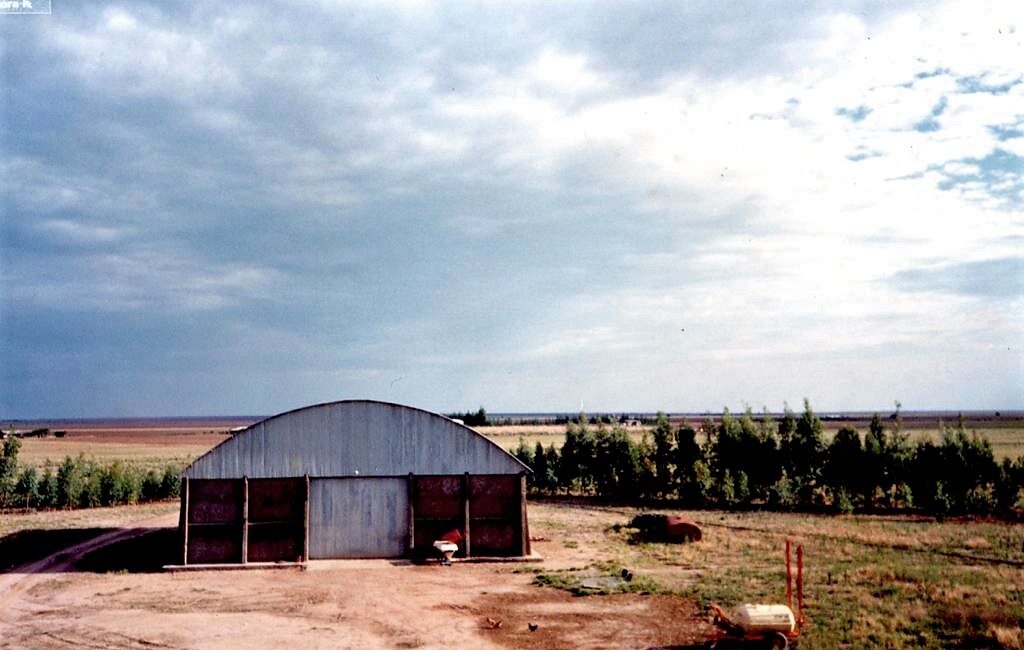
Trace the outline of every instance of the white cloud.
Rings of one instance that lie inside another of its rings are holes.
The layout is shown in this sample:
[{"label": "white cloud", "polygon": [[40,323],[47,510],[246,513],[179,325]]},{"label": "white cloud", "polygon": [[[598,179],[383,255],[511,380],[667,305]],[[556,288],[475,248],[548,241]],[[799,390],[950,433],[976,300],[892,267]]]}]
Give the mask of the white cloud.
[{"label": "white cloud", "polygon": [[609,89],[609,82],[593,70],[583,54],[571,54],[549,48],[541,52],[534,62],[528,66],[527,73],[542,90],[575,97],[590,93],[603,91]]},{"label": "white cloud", "polygon": [[108,8],[99,14],[90,29],[82,30],[55,25],[48,32],[48,44],[67,54],[69,62],[79,78],[101,92],[111,89],[122,95],[153,95],[176,101],[199,97],[209,99],[243,91],[238,76],[230,64],[208,45],[205,37],[156,26],[156,20],[143,20],[121,8]]},{"label": "white cloud", "polygon": [[[73,255],[34,275],[20,267],[7,295],[26,304],[172,313],[220,313],[293,294],[300,283],[310,306],[333,302],[342,283],[352,306],[392,316],[364,322],[372,353],[385,356],[393,339],[413,340],[397,365],[456,360],[467,372],[493,349],[513,349],[499,361],[528,368],[549,391],[559,373],[581,377],[624,406],[653,394],[667,400],[673,380],[707,383],[704,392],[792,390],[825,384],[830,366],[881,350],[906,349],[911,370],[886,369],[889,386],[935,369],[947,348],[966,354],[997,338],[1020,341],[1020,324],[997,319],[1007,302],[923,292],[908,297],[888,281],[899,271],[1017,255],[1024,224],[1019,174],[980,163],[997,148],[1024,157],[1024,138],[998,139],[991,127],[1020,124],[1024,88],[1019,80],[1021,6],[941,3],[925,10],[856,15],[826,10],[798,37],[774,33],[782,61],[756,61],[738,74],[716,74],[698,45],[686,57],[665,51],[657,68],[624,63],[565,26],[536,30],[525,13],[509,43],[442,31],[442,12],[339,11],[321,26],[291,16],[270,28],[260,10],[233,6],[230,14],[172,19],[132,6],[47,26],[45,47],[68,66],[67,83],[110,110],[79,129],[101,153],[91,158],[34,151],[7,159],[5,178],[18,178],[17,201],[34,220],[23,230],[45,240],[92,245],[92,255]],[[458,293],[508,297],[530,313],[501,322]],[[305,351],[304,332],[288,335],[253,324],[253,336]],[[310,275],[301,280],[276,270],[275,258],[293,260]],[[705,29],[741,40],[735,24],[723,19]],[[394,316],[380,302],[408,304],[414,315]],[[527,408],[546,395],[518,389]],[[781,380],[765,368],[795,364]],[[603,363],[617,372],[597,387]],[[127,120],[124,107],[153,111]],[[337,334],[337,357],[352,344]],[[479,268],[479,277],[461,277],[459,268]],[[201,239],[225,236],[224,248]],[[337,248],[341,265],[324,261]]]}]

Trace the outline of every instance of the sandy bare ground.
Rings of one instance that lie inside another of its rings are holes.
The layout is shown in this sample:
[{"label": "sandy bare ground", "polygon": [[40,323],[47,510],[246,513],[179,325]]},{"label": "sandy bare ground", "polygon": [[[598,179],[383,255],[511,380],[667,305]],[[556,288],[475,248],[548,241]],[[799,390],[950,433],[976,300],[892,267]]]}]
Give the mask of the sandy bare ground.
[{"label": "sandy bare ground", "polygon": [[[120,529],[0,577],[0,647],[21,648],[364,648],[627,648],[684,647],[698,642],[706,629],[693,602],[676,597],[629,594],[583,597],[530,584],[533,576],[514,564],[458,564],[448,567],[376,560],[313,562],[307,572],[294,569],[230,571],[124,573],[118,569],[119,554],[146,552],[145,540],[168,534],[153,527],[174,525],[174,513]],[[571,564],[587,554],[586,548],[567,548],[546,539],[557,535],[537,520],[534,549],[555,566]],[[98,551],[108,552],[107,568],[81,570],[82,561]]]}]

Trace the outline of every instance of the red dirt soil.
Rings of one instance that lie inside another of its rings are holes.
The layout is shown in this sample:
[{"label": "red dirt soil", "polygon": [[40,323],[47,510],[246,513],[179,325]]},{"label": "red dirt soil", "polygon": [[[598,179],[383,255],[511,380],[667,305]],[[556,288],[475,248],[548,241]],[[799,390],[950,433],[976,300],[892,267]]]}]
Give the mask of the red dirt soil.
[{"label": "red dirt soil", "polygon": [[[134,573],[121,573],[117,552],[107,552],[113,564],[105,569],[82,561],[99,545],[88,543],[0,577],[0,647],[21,648],[360,648],[527,648],[534,649],[687,647],[701,642],[710,628],[692,601],[670,596],[627,594],[578,597],[560,590],[532,585],[532,573],[517,571],[517,564],[414,565],[384,560],[323,561],[311,563],[310,569]],[[145,553],[145,539],[167,537],[165,532],[137,537],[149,526],[171,526],[177,515],[169,514],[125,528],[107,538],[110,551]],[[559,544],[540,539],[533,546],[554,565],[574,561],[581,549],[565,549]]]}]

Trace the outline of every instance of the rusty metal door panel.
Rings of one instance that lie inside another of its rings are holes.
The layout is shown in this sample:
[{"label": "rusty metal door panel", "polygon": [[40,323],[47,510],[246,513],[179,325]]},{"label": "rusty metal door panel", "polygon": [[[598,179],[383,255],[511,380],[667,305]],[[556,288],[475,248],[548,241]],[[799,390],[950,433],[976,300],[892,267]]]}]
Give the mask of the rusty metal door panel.
[{"label": "rusty metal door panel", "polygon": [[289,562],[302,560],[303,551],[303,521],[294,522],[250,524],[248,534],[248,562]]},{"label": "rusty metal door panel", "polygon": [[415,498],[414,509],[417,517],[433,519],[448,518],[462,518],[464,509],[463,500],[462,476],[415,476]]},{"label": "rusty metal door panel", "polygon": [[474,476],[470,478],[470,511],[473,555],[490,556],[504,556],[517,555],[522,552],[521,533],[521,482],[519,476],[491,476]]},{"label": "rusty metal door panel", "polygon": [[197,524],[216,523],[230,523],[241,522],[242,518],[243,494],[243,481],[239,479],[194,479],[189,482],[189,522]]},{"label": "rusty metal door panel", "polygon": [[400,557],[406,554],[408,527],[408,491],[406,478],[389,478],[368,477],[352,478],[310,479],[309,555],[311,559],[338,558],[369,558]]},{"label": "rusty metal door panel", "polygon": [[253,522],[277,522],[284,521],[302,523],[304,518],[305,500],[305,482],[304,478],[274,479],[249,479],[249,506],[248,521]]},{"label": "rusty metal door panel", "polygon": [[519,476],[498,475],[470,476],[470,509],[472,518],[485,517],[505,517],[518,519],[520,510],[520,481]]},{"label": "rusty metal door panel", "polygon": [[515,522],[508,520],[474,520],[471,525],[472,537],[472,553],[476,556],[511,556],[520,554],[521,543],[520,543],[518,527]]},{"label": "rusty metal door panel", "polygon": [[248,481],[248,529],[247,560],[251,562],[284,561],[295,561],[303,556],[303,550],[306,482],[304,477],[283,479],[252,479]]},{"label": "rusty metal door panel", "polygon": [[241,523],[237,524],[204,524],[189,526],[188,553],[187,564],[197,564],[241,563],[242,547],[241,541],[242,537]]}]

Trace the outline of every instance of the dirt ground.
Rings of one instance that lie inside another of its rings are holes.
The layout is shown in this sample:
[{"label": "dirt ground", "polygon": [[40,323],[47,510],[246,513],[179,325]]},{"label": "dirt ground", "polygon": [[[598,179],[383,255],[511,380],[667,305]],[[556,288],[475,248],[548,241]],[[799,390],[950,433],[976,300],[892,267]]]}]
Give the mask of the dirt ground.
[{"label": "dirt ground", "polygon": [[[9,648],[362,648],[530,648],[536,650],[570,648],[684,648],[699,644],[708,628],[694,602],[671,596],[628,594],[578,597],[564,591],[532,585],[533,575],[520,564],[502,563],[458,564],[448,567],[381,560],[314,561],[306,572],[294,568],[236,571],[162,572],[157,564],[174,559],[174,512],[105,533],[105,539],[89,541],[0,577],[0,647]],[[557,541],[562,517],[545,512],[543,504],[530,512],[534,552],[544,556],[544,568],[564,567],[595,559],[585,538],[571,548]]]}]

